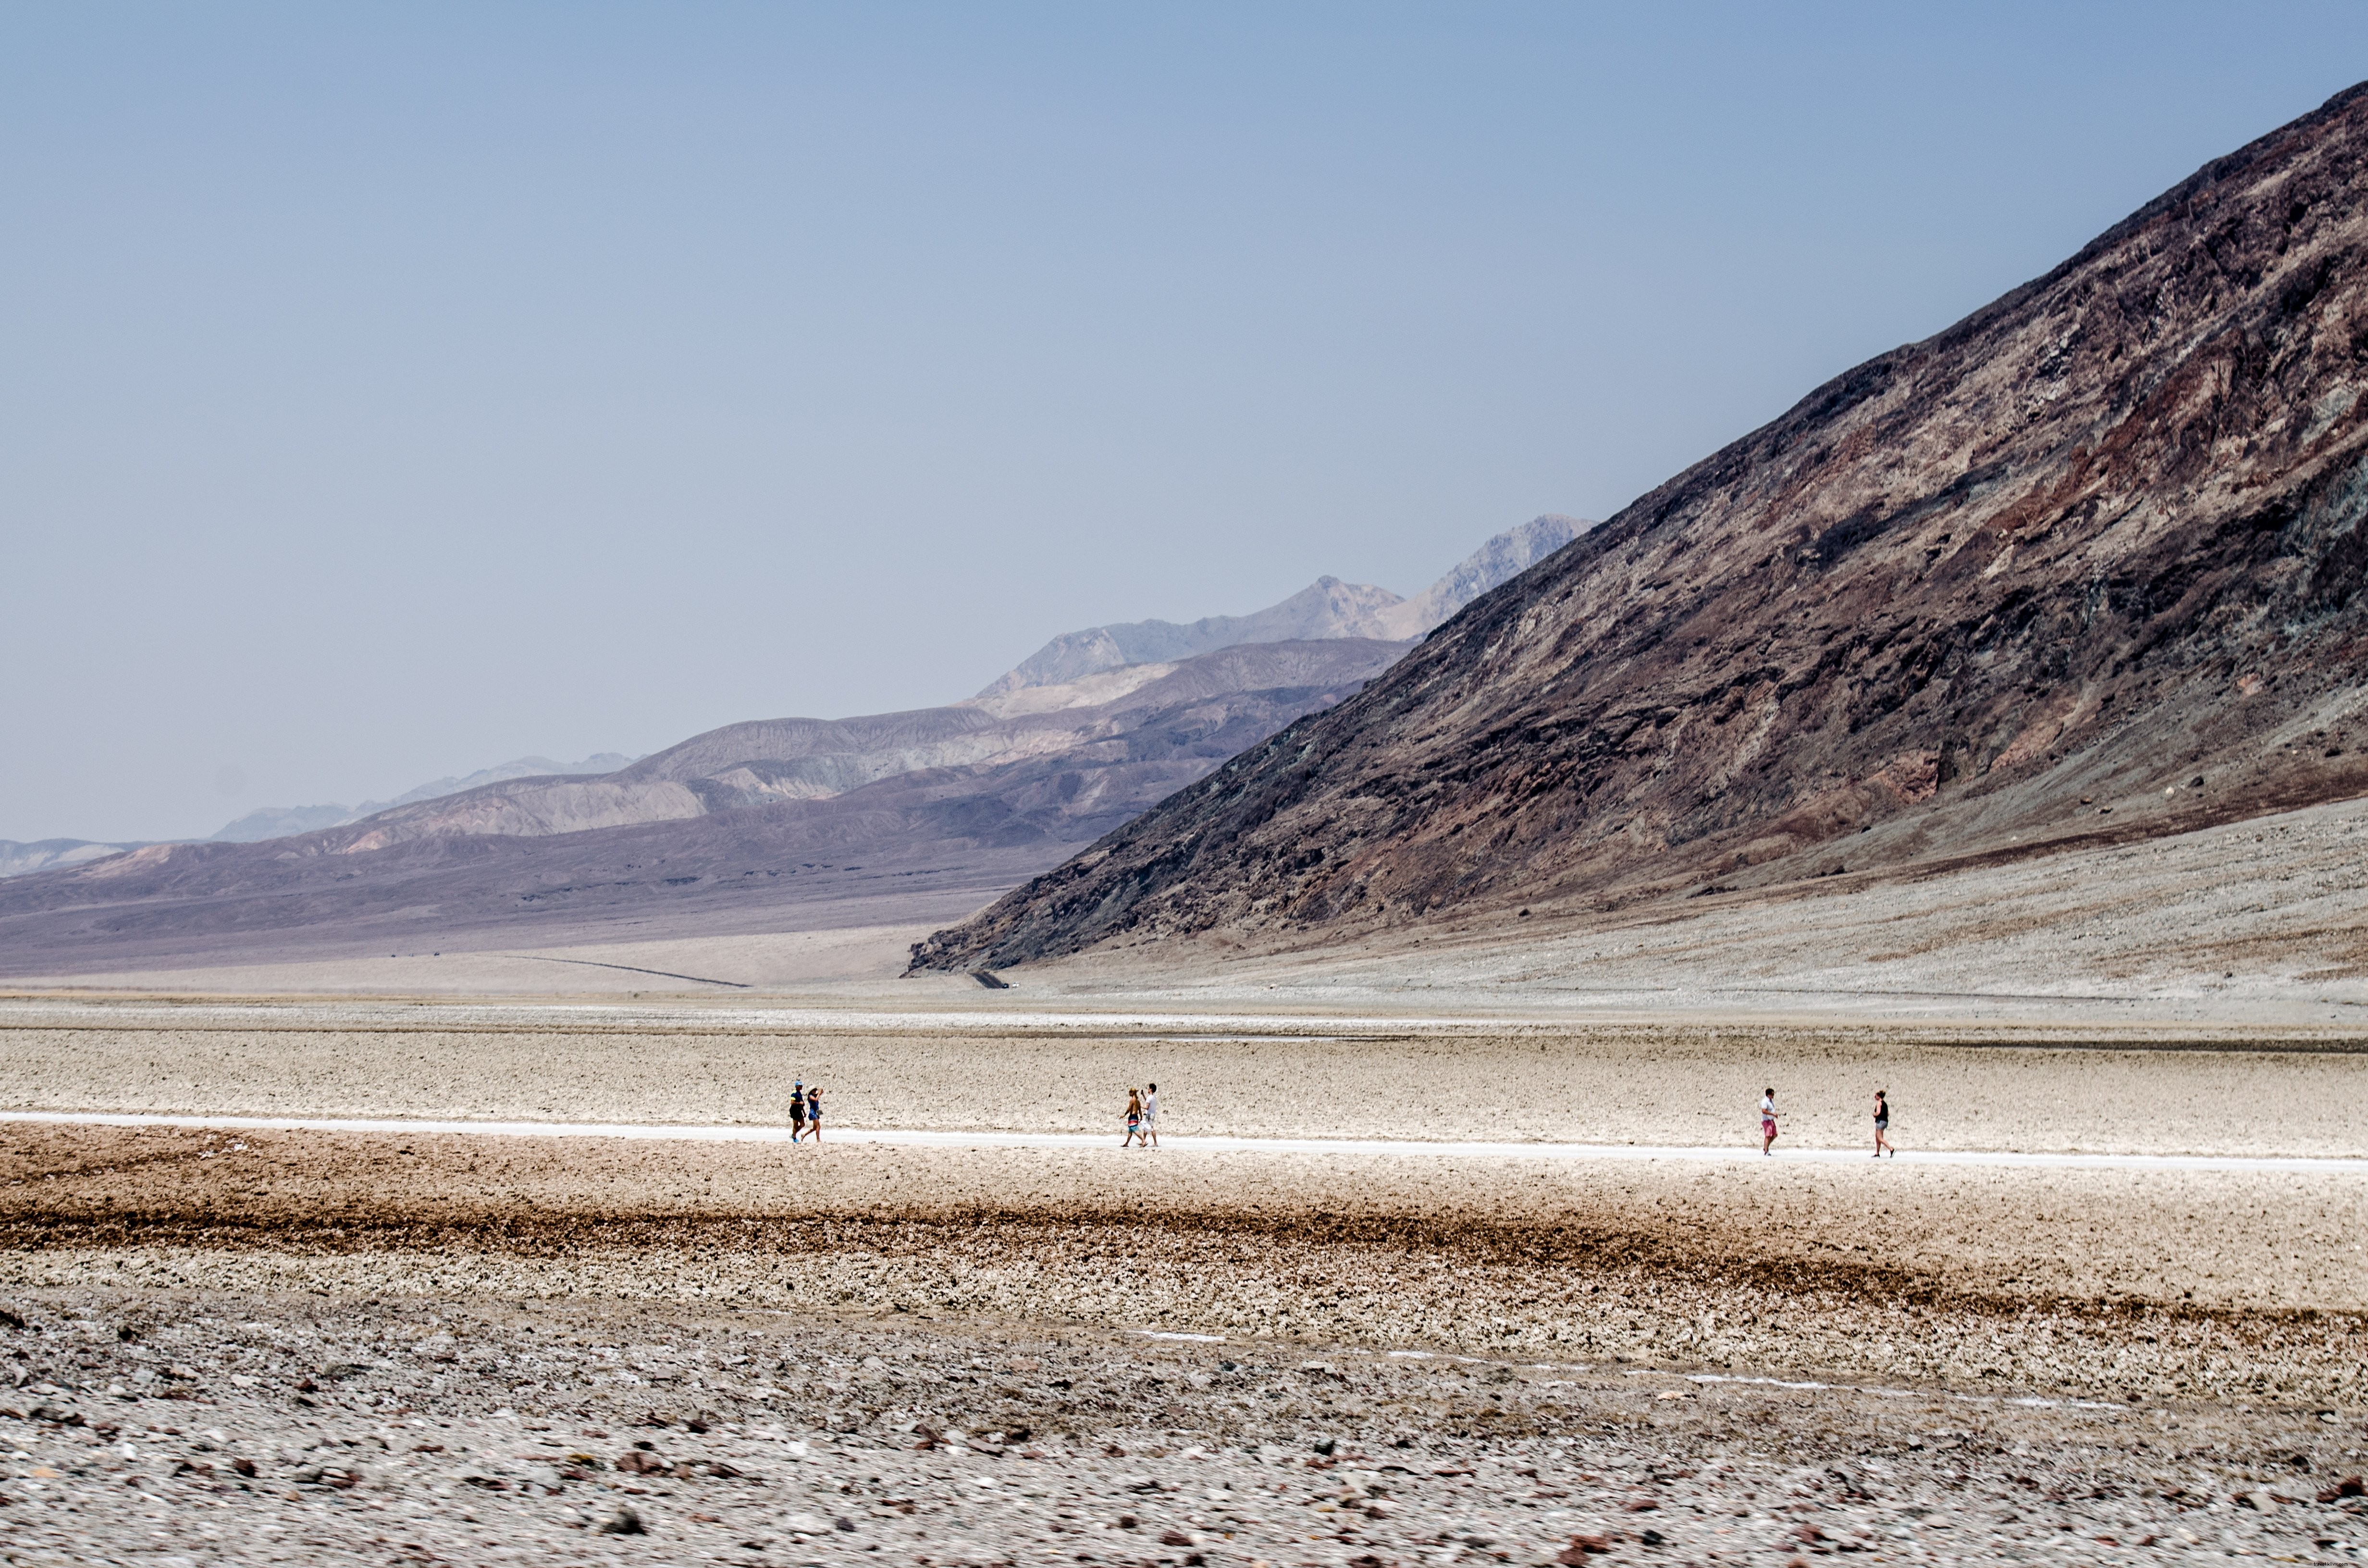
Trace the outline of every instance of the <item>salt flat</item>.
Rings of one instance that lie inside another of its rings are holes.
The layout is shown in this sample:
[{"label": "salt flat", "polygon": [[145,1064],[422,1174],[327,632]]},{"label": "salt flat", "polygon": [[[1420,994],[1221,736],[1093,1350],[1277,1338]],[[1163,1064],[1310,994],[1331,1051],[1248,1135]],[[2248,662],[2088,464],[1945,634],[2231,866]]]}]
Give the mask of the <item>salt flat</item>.
[{"label": "salt flat", "polygon": [[[404,1135],[415,1133],[502,1138],[606,1139],[645,1142],[799,1144],[802,1135],[793,1126],[353,1119],[148,1115],[97,1112],[0,1111],[0,1123],[236,1131],[358,1132]],[[1161,1154],[1335,1154],[1409,1158],[1630,1161],[1691,1160],[1722,1164],[1767,1158],[1791,1164],[1854,1163],[1871,1158],[1867,1150],[1783,1150],[1691,1145],[1588,1144],[1415,1140],[1251,1138],[1164,1135],[1155,1150]],[[2100,1169],[2238,1172],[2273,1171],[2368,1177],[2368,1157],[2354,1158],[1895,1150],[1883,1157],[1914,1165],[1975,1165],[2005,1169]],[[1107,1148],[1113,1141],[1109,1134],[1050,1133],[835,1127],[828,1143],[928,1148],[1061,1149]]]},{"label": "salt flat", "polygon": [[1777,1086],[1788,1150],[1864,1150],[1873,1091],[1891,1092],[1897,1144],[1922,1153],[2350,1159],[2364,1153],[2354,1108],[2368,1101],[2368,1053],[2355,1036],[2322,1026],[2071,1025],[1696,1017],[1621,1020],[1270,1010],[961,1000],[915,1007],[873,994],[839,1006],[680,999],[633,1004],[294,999],[248,1002],[22,998],[0,1003],[0,1109],[134,1114],[781,1127],[795,1080],[825,1085],[835,1128],[1116,1137],[1128,1085],[1160,1084],[1167,1132],[1178,1137],[1756,1148],[1760,1090]]},{"label": "salt flat", "polygon": [[[37,1497],[23,1539],[70,1559],[77,1529],[244,1528],[362,1556],[395,1519],[416,1551],[458,1561],[507,1540],[538,1555],[622,1562],[642,1539],[594,1536],[625,1506],[674,1562],[839,1558],[872,1548],[952,1562],[967,1529],[1075,1558],[1181,1537],[1209,1563],[1282,1551],[1302,1516],[1208,1501],[1319,1462],[1372,1475],[1343,1555],[1430,1551],[1440,1517],[1540,1552],[1576,1530],[1647,1549],[1628,1504],[1653,1492],[1662,1545],[1803,1544],[1793,1525],[1719,1525],[1763,1486],[1801,1493],[1844,1453],[1860,1469],[1820,1524],[1825,1542],[1958,1545],[1917,1499],[1943,1489],[1988,1551],[2036,1547],[2019,1476],[2075,1496],[2047,1515],[2099,1536],[2276,1551],[2359,1533],[2351,1515],[2278,1476],[2292,1454],[2339,1477],[2368,1460],[2368,1177],[2356,1123],[2368,1051],[2326,1023],[1505,1013],[1327,997],[997,995],[939,985],[783,995],[23,995],[0,1001],[0,1294],[30,1382],[0,1427],[74,1491]],[[990,1511],[933,1468],[951,1428],[963,1464],[1032,1468],[1069,1512]],[[1159,1152],[1116,1147],[1124,1087],[1157,1080],[1167,1112]],[[821,1148],[781,1141],[791,1083],[825,1086],[832,1130]],[[1878,1084],[1897,1096],[1900,1160],[1867,1159],[1866,1100]],[[1465,1468],[1531,1478],[1554,1496],[1486,1503],[1455,1491]],[[1788,1109],[1783,1158],[1759,1158],[1752,1105],[1769,1082]],[[2213,1520],[2159,1494],[2175,1486],[2193,1504],[2258,1491],[2271,1513]],[[835,1496],[855,1527],[786,1528]],[[2212,1464],[2145,1446],[2209,1432]],[[551,1439],[566,1472],[520,1468]]]}]

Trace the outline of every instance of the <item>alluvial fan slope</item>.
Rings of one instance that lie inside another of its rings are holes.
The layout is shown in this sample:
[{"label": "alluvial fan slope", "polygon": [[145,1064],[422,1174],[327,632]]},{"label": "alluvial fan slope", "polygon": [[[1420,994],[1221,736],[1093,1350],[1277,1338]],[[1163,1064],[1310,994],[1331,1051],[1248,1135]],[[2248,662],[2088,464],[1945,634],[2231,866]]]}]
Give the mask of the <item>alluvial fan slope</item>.
[{"label": "alluvial fan slope", "polygon": [[1855,368],[1468,608],[1354,700],[1299,722],[916,953],[920,966],[1010,962],[1201,930],[1333,936],[1452,906],[1554,900],[1578,907],[1791,880],[1839,868],[1932,863],[2086,835],[2143,835],[2368,791],[2361,731],[2368,530],[2368,88],[2361,88],[2197,173],[2055,268],[1939,335]]}]

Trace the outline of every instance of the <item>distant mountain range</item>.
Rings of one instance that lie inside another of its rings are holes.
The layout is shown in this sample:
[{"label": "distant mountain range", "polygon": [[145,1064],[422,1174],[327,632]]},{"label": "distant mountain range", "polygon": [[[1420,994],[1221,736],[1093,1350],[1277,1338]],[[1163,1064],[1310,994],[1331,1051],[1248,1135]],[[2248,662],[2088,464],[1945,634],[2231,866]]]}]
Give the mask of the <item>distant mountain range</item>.
[{"label": "distant mountain range", "polygon": [[[234,820],[212,835],[210,842],[258,842],[342,825],[389,809],[516,778],[609,773],[636,759],[609,752],[572,763],[557,763],[542,757],[522,757],[461,777],[448,777],[423,784],[383,801],[368,801],[355,808],[333,803],[306,806],[259,808]],[[147,846],[154,840],[105,842],[62,838],[28,842],[0,840],[0,880],[50,869],[75,866]]]},{"label": "distant mountain range", "polygon": [[[1521,917],[1674,919],[1691,897],[1793,898],[1816,878],[1918,879],[2080,846],[2142,858],[2148,839],[2368,793],[2368,84],[2198,172],[2041,277],[1938,334],[1855,367],[1477,602],[1355,699],[1298,722],[916,952],[922,967],[996,967],[1095,949],[1206,940],[1235,954],[1265,943],[1301,951],[1439,923],[1507,941]],[[2317,881],[2309,920],[2355,921],[2362,881]],[[2101,912],[2123,895],[2107,881],[2078,892]],[[2174,932],[2188,914],[2166,907],[2147,917]]]},{"label": "distant mountain range", "polygon": [[[144,959],[400,945],[428,935],[445,946],[571,940],[629,925],[636,933],[779,929],[819,920],[927,920],[961,913],[1117,827],[1301,715],[1337,704],[1389,667],[1441,618],[1592,526],[1551,516],[1496,537],[1415,599],[1326,578],[1268,610],[1176,626],[1156,621],[1100,628],[1058,639],[977,697],[942,708],[843,720],[780,719],[726,725],[607,772],[546,770],[481,781],[270,839],[152,845],[0,883],[0,962],[19,975]],[[1107,664],[1103,648],[1172,655]]]},{"label": "distant mountain range", "polygon": [[1269,608],[1243,617],[1215,616],[1187,624],[1153,620],[1099,626],[1060,635],[978,694],[978,699],[995,699],[1029,687],[1065,685],[1097,673],[1133,665],[1186,659],[1215,649],[1242,643],[1351,637],[1399,642],[1419,636],[1440,624],[1474,597],[1563,547],[1591,523],[1547,514],[1496,537],[1412,600],[1374,585],[1349,584],[1328,575]]},{"label": "distant mountain range", "polygon": [[333,803],[304,806],[259,808],[233,820],[211,836],[216,842],[256,842],[342,825],[390,809],[514,778],[610,773],[636,759],[620,754],[604,752],[574,763],[561,763],[539,756],[520,757],[463,777],[448,777],[422,784],[385,801],[365,802],[354,807]]},{"label": "distant mountain range", "polygon": [[27,842],[0,840],[0,879],[56,868],[76,866],[142,847],[148,841],[108,843],[65,838]]}]

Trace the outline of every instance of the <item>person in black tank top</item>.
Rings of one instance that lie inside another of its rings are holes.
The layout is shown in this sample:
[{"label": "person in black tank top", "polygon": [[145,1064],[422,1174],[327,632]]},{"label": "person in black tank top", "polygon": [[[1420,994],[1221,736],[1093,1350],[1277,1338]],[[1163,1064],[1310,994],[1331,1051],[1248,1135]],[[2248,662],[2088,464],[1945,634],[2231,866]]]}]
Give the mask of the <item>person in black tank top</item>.
[{"label": "person in black tank top", "polygon": [[1886,1090],[1878,1089],[1875,1094],[1874,1106],[1874,1125],[1875,1143],[1873,1158],[1880,1160],[1887,1151],[1896,1158],[1896,1151],[1888,1143],[1887,1131],[1890,1117]]}]

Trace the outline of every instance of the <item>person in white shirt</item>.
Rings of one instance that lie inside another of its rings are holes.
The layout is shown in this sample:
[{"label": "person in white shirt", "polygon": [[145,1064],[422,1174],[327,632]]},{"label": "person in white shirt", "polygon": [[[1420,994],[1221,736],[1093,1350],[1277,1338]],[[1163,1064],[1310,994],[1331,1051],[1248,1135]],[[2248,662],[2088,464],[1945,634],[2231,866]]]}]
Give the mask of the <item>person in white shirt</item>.
[{"label": "person in white shirt", "polygon": [[1773,1097],[1774,1092],[1771,1086],[1765,1089],[1759,1106],[1760,1125],[1763,1141],[1763,1155],[1772,1156],[1772,1144],[1778,1135],[1778,1113]]},{"label": "person in white shirt", "polygon": [[1143,1134],[1144,1147],[1157,1147],[1158,1091],[1156,1083],[1148,1084],[1144,1102]]}]

